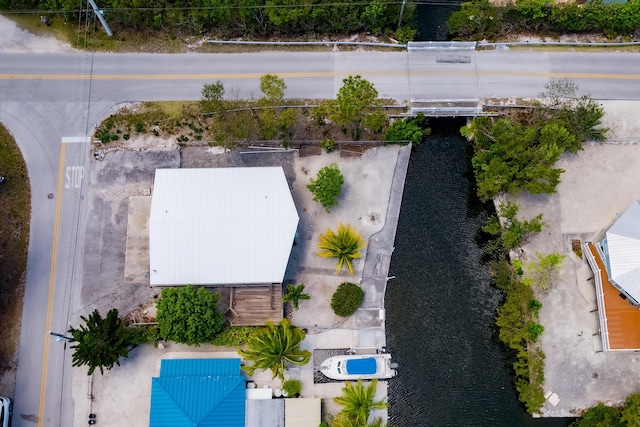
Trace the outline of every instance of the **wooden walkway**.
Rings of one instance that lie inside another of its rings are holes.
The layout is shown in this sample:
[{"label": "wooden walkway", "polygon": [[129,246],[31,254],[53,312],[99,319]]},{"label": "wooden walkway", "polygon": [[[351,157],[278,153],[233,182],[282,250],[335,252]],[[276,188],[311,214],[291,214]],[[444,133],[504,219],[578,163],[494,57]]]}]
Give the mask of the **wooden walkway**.
[{"label": "wooden walkway", "polygon": [[228,322],[235,326],[259,326],[264,325],[267,320],[276,323],[283,319],[282,284],[275,284],[270,286],[261,286],[239,287],[230,289],[230,305],[226,315]]},{"label": "wooden walkway", "polygon": [[589,242],[588,249],[595,259],[600,271],[600,278],[602,283],[605,313],[603,315],[605,316],[607,325],[609,346],[612,351],[636,350],[640,349],[640,310],[629,303],[627,299],[622,298],[619,291],[609,282],[604,264],[599,254],[593,245]]}]

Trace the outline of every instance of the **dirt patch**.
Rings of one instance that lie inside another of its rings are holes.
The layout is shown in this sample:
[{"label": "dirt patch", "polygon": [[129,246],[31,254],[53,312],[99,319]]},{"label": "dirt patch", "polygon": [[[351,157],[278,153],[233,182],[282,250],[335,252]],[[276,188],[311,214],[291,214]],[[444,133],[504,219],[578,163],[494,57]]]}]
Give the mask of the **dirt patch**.
[{"label": "dirt patch", "polygon": [[131,311],[125,315],[123,320],[126,326],[130,326],[135,324],[139,324],[152,323],[156,322],[156,318],[157,312],[156,303],[159,293],[151,299],[138,305]]}]

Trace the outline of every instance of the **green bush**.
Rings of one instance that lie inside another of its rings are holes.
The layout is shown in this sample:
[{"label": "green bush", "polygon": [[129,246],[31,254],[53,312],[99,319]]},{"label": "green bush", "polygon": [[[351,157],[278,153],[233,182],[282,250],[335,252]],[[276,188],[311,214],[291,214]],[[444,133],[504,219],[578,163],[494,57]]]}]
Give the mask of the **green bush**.
[{"label": "green bush", "polygon": [[[497,215],[493,215],[487,219],[486,223],[481,229],[495,238],[487,244],[487,251],[506,254],[522,245],[532,234],[540,232],[545,224],[542,219],[542,213],[528,220],[522,220],[518,219],[519,205],[513,202],[506,202],[499,205],[497,209]],[[522,275],[522,263],[518,260],[514,260],[512,263],[518,275]]]},{"label": "green bush", "polygon": [[283,389],[286,393],[288,397],[298,397],[301,393],[302,386],[300,381],[296,379],[289,379],[284,381],[282,387]]},{"label": "green bush", "polygon": [[399,43],[404,44],[414,40],[417,34],[417,30],[409,26],[401,26],[396,31],[396,39]]},{"label": "green bush", "polygon": [[537,317],[537,313],[542,307],[542,303],[536,299],[531,299],[529,303],[529,310],[531,311],[535,311]]},{"label": "green bush", "polygon": [[336,162],[328,166],[321,168],[318,173],[315,179],[312,178],[307,186],[309,190],[313,195],[313,200],[319,202],[328,214],[331,208],[338,205],[337,199],[341,192],[342,186],[344,182],[344,178]]},{"label": "green bush", "polygon": [[529,324],[528,328],[528,332],[530,340],[534,343],[538,341],[539,337],[542,333],[544,331],[544,327],[537,323],[533,322]]},{"label": "green bush", "polygon": [[166,288],[162,290],[161,295],[157,302],[157,320],[162,337],[169,340],[190,345],[197,345],[204,343],[211,342],[222,329],[224,322],[224,317],[216,308],[221,294],[212,292],[204,288],[189,286],[178,288]]},{"label": "green bush", "polygon": [[415,146],[419,145],[424,137],[430,134],[430,128],[428,128],[428,119],[421,113],[414,119],[404,119],[394,122],[387,130],[385,136],[385,143],[390,143],[395,144],[400,143],[405,144],[410,142]]},{"label": "green bush", "polygon": [[599,404],[589,409],[583,414],[582,418],[570,425],[573,427],[598,427],[602,426],[611,427],[621,427],[625,424],[620,423],[620,410],[612,407],[607,406],[600,402]]},{"label": "green bush", "polygon": [[320,143],[320,147],[326,151],[327,153],[331,153],[335,148],[336,142],[334,139],[328,138],[324,138]]},{"label": "green bush", "polygon": [[541,303],[534,299],[532,287],[522,282],[521,278],[507,259],[502,259],[493,265],[494,280],[497,287],[501,289],[505,298],[503,304],[497,308],[496,324],[499,329],[499,339],[516,353],[516,359],[513,365],[516,386],[520,401],[524,403],[529,413],[535,413],[544,405],[545,399],[543,394],[542,385],[544,381],[544,354],[539,346],[535,344],[545,328],[536,322]]},{"label": "green bush", "polygon": [[347,317],[351,315],[359,308],[362,303],[364,295],[364,290],[354,283],[348,282],[343,282],[338,287],[332,297],[331,307],[336,315],[343,317]]},{"label": "green bush", "polygon": [[256,330],[256,326],[227,326],[213,339],[212,344],[216,346],[231,346],[236,347],[244,345],[248,342],[248,337]]},{"label": "green bush", "polygon": [[142,325],[132,326],[131,328],[135,333],[136,339],[138,344],[148,344],[156,346],[158,342],[162,339],[158,325],[150,325]]}]

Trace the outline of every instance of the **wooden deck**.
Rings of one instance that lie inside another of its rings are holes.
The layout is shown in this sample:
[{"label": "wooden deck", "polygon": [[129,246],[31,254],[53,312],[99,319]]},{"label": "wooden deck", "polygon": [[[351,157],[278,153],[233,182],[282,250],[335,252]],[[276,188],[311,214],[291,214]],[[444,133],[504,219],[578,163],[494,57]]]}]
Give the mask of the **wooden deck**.
[{"label": "wooden deck", "polygon": [[283,319],[282,284],[275,284],[270,286],[235,287],[230,290],[230,299],[229,308],[227,311],[227,320],[234,326],[259,326],[264,325],[267,320],[276,323]]},{"label": "wooden deck", "polygon": [[588,244],[589,250],[594,257],[599,267],[603,291],[604,303],[605,311],[604,315],[607,320],[609,346],[611,350],[635,350],[640,349],[640,310],[629,303],[628,300],[622,298],[619,291],[609,282],[605,266],[593,244]]}]

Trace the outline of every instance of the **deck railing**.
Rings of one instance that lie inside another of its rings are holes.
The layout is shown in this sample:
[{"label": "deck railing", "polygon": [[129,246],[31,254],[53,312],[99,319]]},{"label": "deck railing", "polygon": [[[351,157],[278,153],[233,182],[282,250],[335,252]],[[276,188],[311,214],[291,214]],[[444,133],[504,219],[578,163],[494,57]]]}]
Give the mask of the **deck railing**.
[{"label": "deck railing", "polygon": [[583,245],[583,252],[585,255],[589,265],[594,273],[594,278],[596,293],[596,297],[598,310],[598,314],[603,351],[610,351],[609,336],[608,327],[604,302],[604,294],[602,280],[602,273],[591,249],[596,250],[592,243],[585,242]]}]

